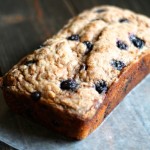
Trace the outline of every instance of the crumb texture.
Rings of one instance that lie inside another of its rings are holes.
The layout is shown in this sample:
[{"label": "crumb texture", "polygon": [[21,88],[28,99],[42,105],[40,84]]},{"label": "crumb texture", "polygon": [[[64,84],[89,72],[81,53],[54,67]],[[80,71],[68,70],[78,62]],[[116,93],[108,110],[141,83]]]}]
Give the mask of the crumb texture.
[{"label": "crumb texture", "polygon": [[9,91],[26,95],[34,99],[42,101],[47,104],[62,110],[68,111],[71,114],[79,115],[84,118],[91,118],[96,112],[96,111],[103,101],[112,83],[117,81],[118,77],[125,68],[139,59],[139,57],[145,53],[150,52],[149,48],[150,46],[150,20],[147,16],[140,15],[128,10],[110,6],[101,6],[83,12],[69,21],[58,33],[44,43],[44,46],[25,57],[4,76],[4,89],[5,85]]}]

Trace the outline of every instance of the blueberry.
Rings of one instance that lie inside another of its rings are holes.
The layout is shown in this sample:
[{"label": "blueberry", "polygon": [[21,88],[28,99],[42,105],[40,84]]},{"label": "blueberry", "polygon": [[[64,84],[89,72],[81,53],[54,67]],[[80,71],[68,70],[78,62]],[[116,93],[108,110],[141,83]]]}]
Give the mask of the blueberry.
[{"label": "blueberry", "polygon": [[75,35],[72,35],[66,39],[73,41],[79,41],[80,39],[79,35],[77,34],[73,34]]},{"label": "blueberry", "polygon": [[106,11],[106,9],[100,9],[96,10],[97,13],[101,13]]},{"label": "blueberry", "polygon": [[118,40],[116,43],[117,47],[122,50],[127,50],[128,49],[128,45],[122,41]]},{"label": "blueberry", "polygon": [[36,60],[27,60],[24,64],[24,65],[29,66],[37,62]]},{"label": "blueberry", "polygon": [[36,101],[38,101],[41,97],[41,92],[37,91],[36,91],[32,93],[31,94],[31,98]]},{"label": "blueberry", "polygon": [[112,60],[111,63],[112,66],[116,69],[120,71],[126,66],[122,61],[114,60]]},{"label": "blueberry", "polygon": [[143,46],[145,45],[145,42],[143,40],[138,37],[134,35],[130,35],[129,40],[130,38],[130,40],[133,44],[134,46],[140,49],[144,47]]},{"label": "blueberry", "polygon": [[87,70],[87,65],[86,64],[82,64],[80,67],[80,70]]},{"label": "blueberry", "polygon": [[96,92],[97,90],[99,94],[104,93],[106,93],[108,89],[106,82],[103,80],[100,81],[95,84]]},{"label": "blueberry", "polygon": [[85,44],[87,48],[87,51],[85,52],[86,54],[90,52],[93,48],[93,44],[92,43],[88,41],[84,41],[83,44]]},{"label": "blueberry", "polygon": [[76,90],[78,84],[77,84],[75,80],[67,79],[69,80],[65,80],[61,82],[60,86],[62,90],[72,90],[72,91]]},{"label": "blueberry", "polygon": [[128,23],[130,21],[126,18],[123,18],[119,19],[120,24],[121,23],[125,23],[124,22]]}]

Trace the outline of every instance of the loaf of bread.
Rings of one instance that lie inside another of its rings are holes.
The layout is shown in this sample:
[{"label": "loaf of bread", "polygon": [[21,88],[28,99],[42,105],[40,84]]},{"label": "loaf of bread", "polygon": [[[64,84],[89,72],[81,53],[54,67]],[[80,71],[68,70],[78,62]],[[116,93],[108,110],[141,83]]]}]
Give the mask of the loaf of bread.
[{"label": "loaf of bread", "polygon": [[150,20],[147,16],[140,15],[128,10],[110,6],[101,6],[88,10],[87,10],[70,20],[68,24],[54,36],[46,41],[42,47],[25,57],[7,73],[0,79],[0,84],[5,98],[8,105],[13,111],[22,115],[26,115],[39,122],[50,129],[54,130],[66,136],[77,139],[83,139],[99,126],[106,116],[111,112],[130,90],[144,78],[150,71]]}]

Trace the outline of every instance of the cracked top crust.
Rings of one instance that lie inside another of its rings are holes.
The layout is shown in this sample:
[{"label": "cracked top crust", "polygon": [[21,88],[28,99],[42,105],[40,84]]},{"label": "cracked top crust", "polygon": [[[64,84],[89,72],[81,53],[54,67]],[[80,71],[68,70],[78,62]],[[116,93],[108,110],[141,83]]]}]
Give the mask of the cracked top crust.
[{"label": "cracked top crust", "polygon": [[[132,63],[138,60],[139,56],[149,51],[150,43],[150,19],[144,16],[136,14],[131,11],[111,6],[102,6],[100,7],[96,7],[90,10],[87,10],[70,20],[68,24],[55,35],[44,43],[44,46],[24,58],[7,73],[3,78],[4,79],[3,83],[5,88],[10,91],[15,93],[19,93],[31,97],[32,92],[40,92],[40,97],[39,101],[43,101],[46,104],[79,116],[83,118],[91,118],[96,112],[96,111],[103,101],[107,92],[107,91],[113,82],[117,82],[118,77],[125,68]],[[61,86],[62,81],[73,80],[76,85],[74,90],[62,89]]]}]

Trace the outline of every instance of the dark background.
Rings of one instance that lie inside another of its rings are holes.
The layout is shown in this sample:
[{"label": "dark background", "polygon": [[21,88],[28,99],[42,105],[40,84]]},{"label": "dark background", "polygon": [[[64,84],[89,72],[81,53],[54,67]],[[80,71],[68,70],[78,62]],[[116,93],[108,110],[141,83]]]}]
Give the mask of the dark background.
[{"label": "dark background", "polygon": [[[85,9],[90,8],[97,5],[107,4],[112,5],[119,6],[123,8],[127,8],[140,13],[150,16],[150,0],[0,0],[0,75],[3,75],[5,73],[25,55],[26,55],[39,47],[46,39],[50,37],[58,31],[67,22],[69,18],[76,15]],[[0,150],[14,150],[6,145],[0,142]]]}]

